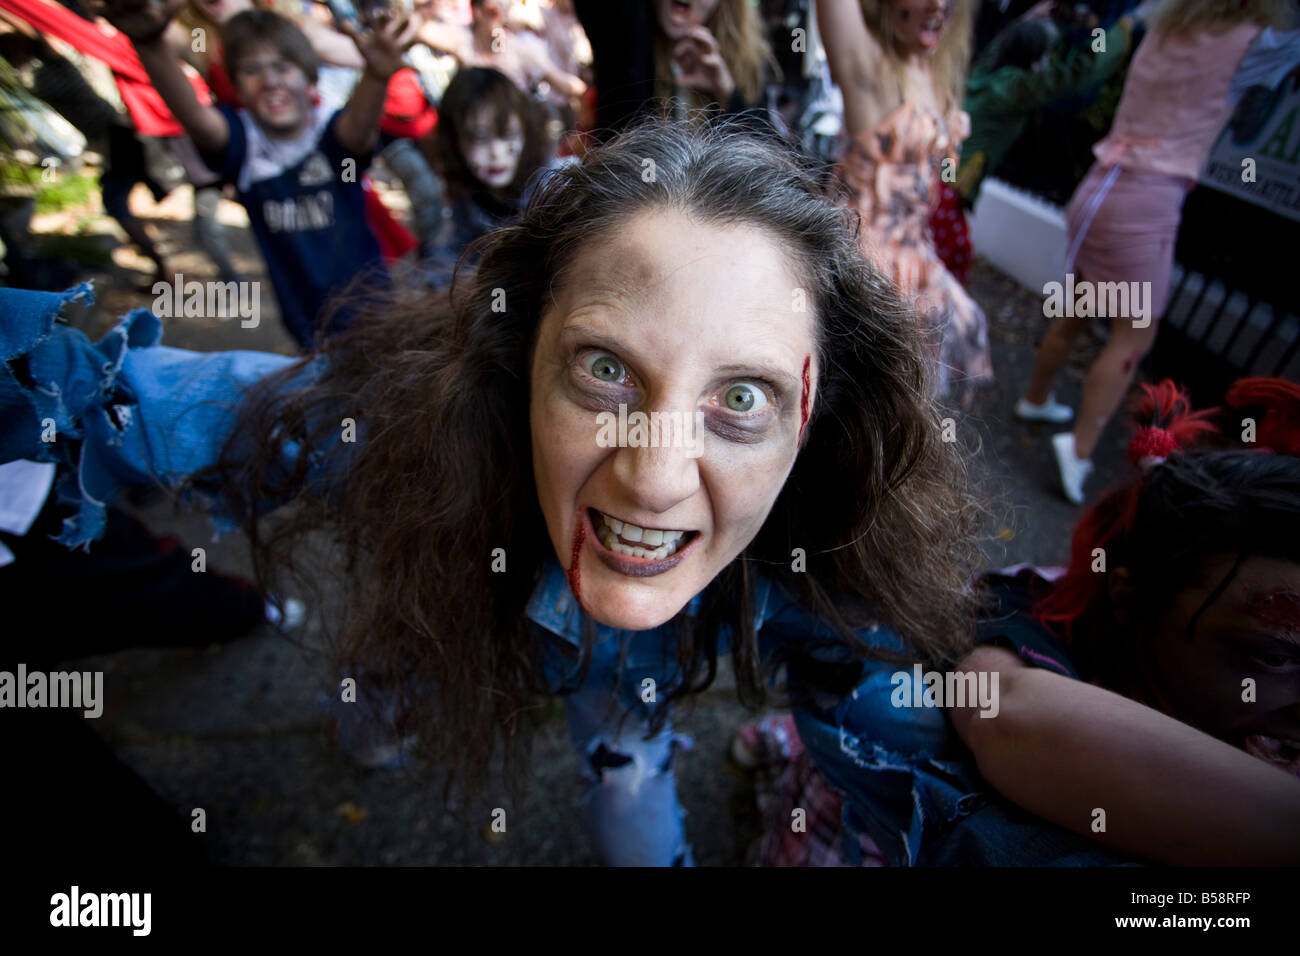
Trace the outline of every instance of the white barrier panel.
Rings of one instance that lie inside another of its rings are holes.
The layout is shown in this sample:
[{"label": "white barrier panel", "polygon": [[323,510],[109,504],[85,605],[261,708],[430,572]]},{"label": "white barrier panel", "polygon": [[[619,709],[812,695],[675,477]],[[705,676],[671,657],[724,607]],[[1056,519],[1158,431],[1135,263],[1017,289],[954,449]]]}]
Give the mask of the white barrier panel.
[{"label": "white barrier panel", "polygon": [[1036,294],[1041,294],[1046,283],[1063,281],[1064,269],[1066,220],[1063,210],[1041,199],[993,178],[987,178],[982,185],[980,196],[970,216],[971,239],[974,252]]}]

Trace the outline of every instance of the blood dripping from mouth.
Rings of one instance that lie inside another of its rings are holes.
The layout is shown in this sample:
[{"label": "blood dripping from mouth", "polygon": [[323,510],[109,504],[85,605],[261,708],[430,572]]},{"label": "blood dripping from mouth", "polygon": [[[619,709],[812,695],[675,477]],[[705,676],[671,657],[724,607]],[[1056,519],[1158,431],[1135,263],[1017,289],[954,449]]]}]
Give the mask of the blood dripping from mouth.
[{"label": "blood dripping from mouth", "polygon": [[801,438],[805,426],[808,420],[810,408],[810,369],[811,355],[805,357],[802,374],[801,417],[799,436]]},{"label": "blood dripping from mouth", "polygon": [[569,584],[576,600],[581,606],[580,581],[580,555],[585,539],[585,522],[580,518],[574,532],[571,560],[567,573]]}]

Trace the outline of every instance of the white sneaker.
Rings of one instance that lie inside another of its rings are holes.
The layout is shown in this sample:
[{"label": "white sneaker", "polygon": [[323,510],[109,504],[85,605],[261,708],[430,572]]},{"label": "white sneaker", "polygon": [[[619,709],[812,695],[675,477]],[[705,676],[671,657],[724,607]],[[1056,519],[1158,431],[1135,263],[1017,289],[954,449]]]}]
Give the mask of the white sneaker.
[{"label": "white sneaker", "polygon": [[1054,393],[1050,393],[1045,403],[1035,404],[1022,397],[1015,406],[1015,415],[1022,420],[1047,422],[1061,424],[1070,421],[1073,417],[1073,411],[1069,406],[1055,402]]},{"label": "white sneaker", "polygon": [[1084,499],[1082,485],[1094,467],[1088,459],[1079,459],[1076,455],[1074,441],[1072,432],[1063,432],[1053,436],[1052,440],[1061,480],[1062,489],[1067,499],[1074,504],[1081,504]]}]

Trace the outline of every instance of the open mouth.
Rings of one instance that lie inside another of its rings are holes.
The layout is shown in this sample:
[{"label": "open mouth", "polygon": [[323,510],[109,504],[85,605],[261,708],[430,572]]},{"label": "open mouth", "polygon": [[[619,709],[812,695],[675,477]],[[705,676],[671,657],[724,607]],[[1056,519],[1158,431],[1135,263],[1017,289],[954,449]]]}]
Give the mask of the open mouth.
[{"label": "open mouth", "polygon": [[675,555],[689,545],[699,535],[697,531],[687,530],[662,529],[642,527],[606,514],[590,507],[588,511],[597,538],[606,550],[618,556],[652,562],[663,561]]},{"label": "open mouth", "polygon": [[1251,754],[1283,768],[1292,773],[1300,774],[1300,740],[1295,740],[1261,734],[1249,734],[1244,737],[1244,749]]},{"label": "open mouth", "polygon": [[265,109],[271,113],[281,113],[290,108],[292,104],[292,100],[288,95],[281,93],[268,93],[263,96],[262,101]]},{"label": "open mouth", "polygon": [[670,0],[668,11],[670,19],[673,21],[674,25],[680,25],[684,26],[689,24],[691,20],[691,3],[687,0]]}]

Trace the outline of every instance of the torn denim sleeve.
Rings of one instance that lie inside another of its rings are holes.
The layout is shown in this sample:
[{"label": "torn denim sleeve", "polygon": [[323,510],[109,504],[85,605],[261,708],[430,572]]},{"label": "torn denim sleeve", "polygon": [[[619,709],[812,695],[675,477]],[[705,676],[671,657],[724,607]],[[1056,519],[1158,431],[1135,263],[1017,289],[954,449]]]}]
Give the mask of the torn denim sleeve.
[{"label": "torn denim sleeve", "polygon": [[[812,761],[842,799],[843,855],[845,862],[856,866],[861,860],[860,833],[869,837],[893,866],[1002,865],[1111,865],[1131,862],[1093,841],[1034,816],[1001,797],[981,776],[973,757],[958,738],[941,707],[925,704],[912,665],[873,658],[865,661],[854,688],[840,697],[810,686],[796,675],[807,668],[790,669],[791,695],[808,703],[793,710],[796,727]],[[811,637],[829,637],[831,632],[793,602],[775,603],[767,626],[768,640],[806,648]],[[903,641],[889,627],[877,626],[858,631],[859,642],[873,650],[906,653]],[[833,659],[840,648],[826,644],[800,652],[821,660]]]},{"label": "torn denim sleeve", "polygon": [[[103,533],[107,504],[125,485],[158,483],[173,491],[190,475],[216,462],[235,421],[235,408],[244,391],[256,381],[296,361],[290,357],[247,351],[199,353],[161,346],[162,324],[146,309],[133,310],[96,344],[58,320],[67,303],[92,295],[88,282],[60,294],[0,288],[0,463],[21,459],[58,462],[62,475],[55,488],[61,502],[76,506],[57,541],[69,547],[86,546]],[[236,523],[217,497],[203,495],[218,534],[234,529]]]},{"label": "torn denim sleeve", "polygon": [[901,679],[906,692],[907,669],[888,665],[868,669],[861,683],[849,695],[824,710],[799,708],[794,715],[799,734],[816,765],[842,798],[845,860],[856,866],[860,850],[857,833],[867,834],[894,866],[1091,866],[1131,864],[1135,862],[1097,843],[1033,815],[1002,797],[982,778],[970,753],[964,748],[939,707],[896,707],[892,699]]}]

